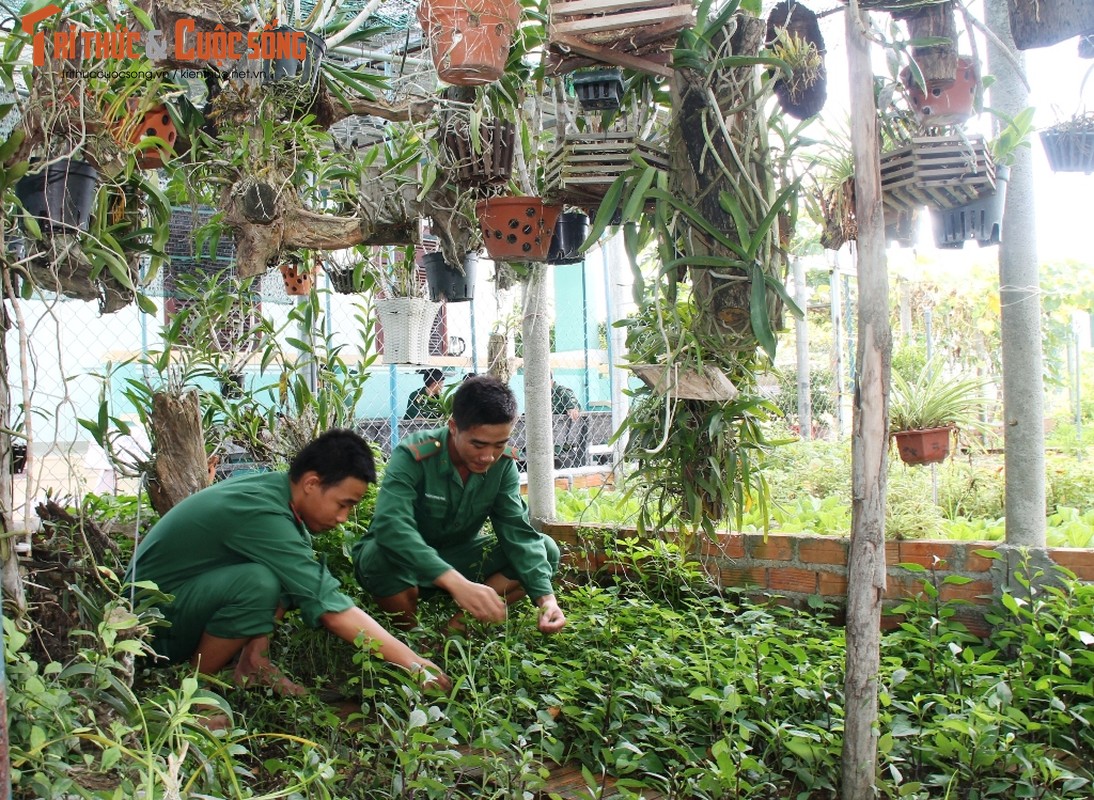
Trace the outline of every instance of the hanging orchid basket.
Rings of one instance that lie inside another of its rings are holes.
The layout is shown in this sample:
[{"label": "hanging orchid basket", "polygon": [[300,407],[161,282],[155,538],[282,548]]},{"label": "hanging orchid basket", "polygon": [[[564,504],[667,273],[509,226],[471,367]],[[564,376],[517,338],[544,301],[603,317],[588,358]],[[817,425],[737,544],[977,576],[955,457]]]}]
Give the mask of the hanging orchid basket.
[{"label": "hanging orchid basket", "polygon": [[418,19],[429,42],[433,62],[440,79],[449,84],[469,86],[490,84],[502,76],[520,14],[520,3],[508,0],[423,0],[417,10]]}]

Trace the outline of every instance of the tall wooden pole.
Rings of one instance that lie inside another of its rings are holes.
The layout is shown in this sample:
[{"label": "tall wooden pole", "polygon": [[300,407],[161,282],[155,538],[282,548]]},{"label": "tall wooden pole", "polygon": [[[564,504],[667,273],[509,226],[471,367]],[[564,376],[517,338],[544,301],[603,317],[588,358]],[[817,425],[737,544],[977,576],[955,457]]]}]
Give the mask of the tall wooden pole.
[{"label": "tall wooden pole", "polygon": [[858,222],[857,259],[859,297],[857,354],[853,388],[852,455],[853,508],[848,570],[845,736],[842,757],[842,800],[873,800],[876,796],[878,692],[877,679],[880,660],[880,616],[885,587],[884,521],[885,517],[888,417],[887,399],[890,375],[891,335],[888,308],[888,285],[880,181],[877,127],[869,43],[864,31],[864,14],[853,0],[846,16],[852,145],[855,173],[856,213]]}]

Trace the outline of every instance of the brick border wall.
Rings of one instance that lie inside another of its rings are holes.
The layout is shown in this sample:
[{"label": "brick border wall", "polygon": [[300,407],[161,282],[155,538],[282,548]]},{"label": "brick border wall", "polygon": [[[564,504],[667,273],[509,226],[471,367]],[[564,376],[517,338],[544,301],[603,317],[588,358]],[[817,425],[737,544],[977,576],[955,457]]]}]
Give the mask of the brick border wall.
[{"label": "brick border wall", "polygon": [[[761,534],[720,534],[716,540],[705,539],[701,544],[700,560],[709,575],[720,587],[754,590],[757,595],[777,595],[792,605],[804,607],[809,597],[818,596],[842,607],[847,591],[848,537],[773,533],[765,537]],[[939,587],[940,600],[964,600],[970,604],[960,608],[957,617],[975,631],[985,631],[984,612],[1012,581],[1014,571],[1023,558],[1020,549],[1000,543],[936,540],[886,541],[886,603],[890,606],[898,601],[921,595],[924,580],[931,579]],[[551,522],[540,528],[561,545],[568,564],[589,571],[603,564],[603,559],[589,556],[600,552],[594,543],[610,532],[612,528]],[[1053,564],[1068,568],[1082,581],[1094,581],[1094,549],[1052,548],[1028,552],[1031,563],[1051,575]],[[912,562],[928,569],[927,573],[910,570],[899,565]],[[616,537],[638,537],[635,529],[619,529]],[[977,552],[987,550],[997,551],[1002,558],[989,558]],[[947,576],[960,576],[968,582],[944,583]],[[896,620],[890,616],[884,624],[894,624]],[[581,531],[596,531],[591,537]]]}]

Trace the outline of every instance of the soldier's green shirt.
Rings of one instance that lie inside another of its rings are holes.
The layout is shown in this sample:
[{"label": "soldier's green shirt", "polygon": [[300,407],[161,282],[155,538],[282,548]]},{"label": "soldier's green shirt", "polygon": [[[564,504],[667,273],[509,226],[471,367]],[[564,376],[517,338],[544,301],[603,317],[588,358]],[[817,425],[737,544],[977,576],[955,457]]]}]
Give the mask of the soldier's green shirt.
[{"label": "soldier's green shirt", "polygon": [[140,543],[129,566],[127,580],[153,580],[163,592],[171,593],[182,584],[205,577],[213,569],[233,564],[255,562],[265,565],[276,575],[291,606],[299,608],[306,623],[315,627],[321,614],[346,610],[355,602],[340,591],[339,581],[316,559],[309,531],[291,510],[289,481],[287,473],[264,473],[229,479],[207,488],[181,501],[159,520]]},{"label": "soldier's green shirt", "polygon": [[[390,560],[413,570],[419,585],[429,585],[452,566],[443,558],[444,548],[466,542],[478,535],[487,519],[491,521],[495,535],[528,596],[534,599],[553,593],[551,582],[553,569],[546,556],[542,535],[531,527],[519,488],[519,475],[511,448],[483,474],[470,473],[465,484],[453,464],[448,451],[449,429],[443,428],[408,435],[397,445],[387,464],[367,538],[372,538]],[[364,543],[364,538],[355,545],[355,554]]]},{"label": "soldier's green shirt", "polygon": [[422,386],[409,396],[403,419],[423,418],[434,420],[443,419],[444,415],[440,407],[438,398],[431,396],[426,388]]}]

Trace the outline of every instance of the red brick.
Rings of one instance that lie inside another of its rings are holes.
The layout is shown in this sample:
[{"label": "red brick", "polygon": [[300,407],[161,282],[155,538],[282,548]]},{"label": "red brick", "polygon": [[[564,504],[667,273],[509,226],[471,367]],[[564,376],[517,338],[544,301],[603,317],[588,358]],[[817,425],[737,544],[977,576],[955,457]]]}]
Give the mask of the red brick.
[{"label": "red brick", "polygon": [[847,579],[845,575],[839,573],[827,572],[818,572],[819,584],[818,591],[820,595],[827,597],[845,597],[847,592]]},{"label": "red brick", "polygon": [[757,560],[765,560],[790,561],[792,557],[792,537],[784,536],[770,535],[765,543],[762,535],[748,534],[746,544],[750,557]]},{"label": "red brick", "polygon": [[743,588],[754,587],[767,588],[767,570],[763,568],[742,568],[731,567],[718,570],[718,581],[720,586],[724,588]]},{"label": "red brick", "polygon": [[886,565],[890,567],[899,562],[899,542],[893,541],[887,541],[884,546],[886,562]]},{"label": "red brick", "polygon": [[904,541],[898,543],[898,563],[916,563],[929,568],[951,569],[953,562],[952,558],[953,546],[951,542],[930,540],[925,541]]},{"label": "red brick", "polygon": [[569,479],[564,477],[559,477],[554,480],[554,485],[556,489],[560,489],[565,491],[571,489],[571,483]]},{"label": "red brick", "polygon": [[769,580],[770,588],[775,591],[790,591],[811,594],[818,593],[818,575],[816,571],[785,567],[771,569]]},{"label": "red brick", "polygon": [[979,604],[987,604],[991,602],[994,590],[991,581],[972,581],[967,583],[957,584],[943,583],[939,588],[939,593],[941,600],[946,601],[958,599],[969,601]]},{"label": "red brick", "polygon": [[841,537],[808,537],[799,540],[798,551],[799,561],[805,564],[816,564],[846,566],[848,553],[849,540]]},{"label": "red brick", "polygon": [[966,549],[964,573],[983,573],[990,572],[996,560],[980,555],[975,551],[994,548],[990,547],[986,547],[978,545],[968,545]]},{"label": "red brick", "polygon": [[887,577],[885,595],[885,599],[905,599],[919,595],[923,590],[923,576],[913,574],[897,576],[890,574]]},{"label": "red brick", "polygon": [[740,534],[717,534],[713,540],[704,535],[701,544],[700,556],[706,558],[721,558],[740,559],[745,557],[745,548],[744,537]]},{"label": "red brick", "polygon": [[1055,563],[1068,569],[1075,573],[1078,578],[1083,581],[1094,581],[1094,550],[1065,548],[1052,548],[1048,553],[1051,558]]}]

